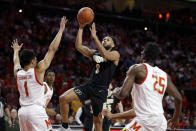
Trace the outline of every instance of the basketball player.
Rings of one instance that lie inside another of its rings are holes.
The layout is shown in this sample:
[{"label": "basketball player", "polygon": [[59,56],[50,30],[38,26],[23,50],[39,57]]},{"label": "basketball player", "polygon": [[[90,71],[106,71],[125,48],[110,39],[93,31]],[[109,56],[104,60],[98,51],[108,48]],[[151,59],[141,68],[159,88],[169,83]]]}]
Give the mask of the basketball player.
[{"label": "basketball player", "polygon": [[45,88],[44,95],[46,102],[45,109],[46,107],[46,112],[48,115],[49,116],[55,116],[56,114],[56,113],[53,109],[49,108],[47,108],[48,104],[50,101],[52,97],[53,93],[53,86],[55,79],[55,74],[53,70],[49,69],[50,70],[47,70],[45,77],[46,82],[43,82],[43,84]]},{"label": "basketball player", "polygon": [[20,59],[19,56],[19,52],[21,49],[23,44],[19,45],[17,40],[12,41],[12,47],[14,51],[14,55],[13,59],[14,65],[14,74],[16,78],[18,88],[20,95],[19,101],[21,106],[18,113],[20,128],[21,131],[47,131],[50,129],[50,125],[48,121],[48,117],[45,110],[44,89],[43,83],[45,71],[50,65],[55,53],[59,46],[64,29],[67,22],[66,17],[62,17],[60,25],[60,28],[56,36],[50,45],[48,51],[45,56],[44,59],[37,63],[37,59],[33,51],[26,49],[23,50],[20,54]]},{"label": "basketball player", "polygon": [[149,42],[146,47],[142,53],[141,58],[141,64],[135,64],[128,70],[127,75],[123,84],[122,88],[115,88],[114,95],[118,97],[125,97],[129,95],[130,91],[132,96],[133,102],[133,109],[123,113],[114,114],[108,113],[108,111],[102,113],[109,118],[135,118],[122,130],[127,131],[148,131],[146,130],[155,131],[166,131],[167,127],[167,122],[163,114],[164,113],[162,103],[162,101],[165,91],[170,95],[175,98],[175,112],[173,118],[169,122],[174,129],[178,123],[179,117],[181,110],[182,99],[180,94],[173,83],[170,77],[163,71],[154,65],[156,59],[159,53],[159,49],[157,44]]},{"label": "basketball player", "polygon": [[69,90],[62,95],[60,97],[60,110],[62,117],[63,126],[62,131],[69,131],[68,124],[68,122],[69,102],[76,100],[84,101],[90,99],[92,104],[93,112],[93,117],[95,128],[96,131],[102,131],[102,115],[101,115],[103,104],[106,101],[107,97],[107,90],[112,79],[112,77],[115,71],[119,61],[120,55],[118,51],[114,50],[115,44],[116,43],[115,39],[109,36],[105,37],[101,43],[98,38],[96,34],[95,24],[93,22],[91,30],[91,34],[97,46],[98,50],[98,51],[94,50],[82,45],[82,39],[83,29],[85,25],[80,25],[77,36],[75,46],[77,50],[85,56],[92,60],[92,70],[91,75],[89,80],[85,85],[78,87],[73,88]]},{"label": "basketball player", "polygon": [[[112,95],[112,92],[113,86],[114,85],[110,84],[108,90],[107,100],[106,101],[103,106],[103,109],[106,109],[112,112],[113,114],[116,107],[117,106],[120,112],[123,112],[123,107],[121,102],[120,99],[119,99],[116,97]],[[103,125],[102,127],[103,131],[109,131],[110,129],[111,123],[112,125],[112,120],[111,120],[106,117],[104,117],[103,121]]]}]

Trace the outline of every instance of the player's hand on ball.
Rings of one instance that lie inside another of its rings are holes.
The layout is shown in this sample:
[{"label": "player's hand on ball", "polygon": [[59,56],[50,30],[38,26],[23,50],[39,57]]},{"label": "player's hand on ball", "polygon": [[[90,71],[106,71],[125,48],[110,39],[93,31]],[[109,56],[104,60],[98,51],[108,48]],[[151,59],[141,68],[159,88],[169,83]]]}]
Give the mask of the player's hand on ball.
[{"label": "player's hand on ball", "polygon": [[102,111],[102,115],[107,118],[109,119],[113,118],[112,117],[111,118],[112,114],[109,110],[105,109]]},{"label": "player's hand on ball", "polygon": [[60,26],[60,30],[64,31],[65,27],[66,24],[68,20],[67,20],[65,16],[64,15],[61,19]]},{"label": "player's hand on ball", "polygon": [[92,37],[95,38],[96,36],[96,30],[95,23],[93,23],[90,29]]},{"label": "player's hand on ball", "polygon": [[96,63],[99,63],[104,62],[104,58],[100,56],[95,55],[94,54],[93,59]]},{"label": "player's hand on ball", "polygon": [[118,98],[120,98],[120,95],[119,97],[121,89],[120,87],[116,87],[112,92],[112,95]]},{"label": "player's hand on ball", "polygon": [[12,47],[14,51],[20,51],[23,45],[23,42],[20,46],[18,43],[18,40],[16,39],[14,40],[13,41],[11,47]]},{"label": "player's hand on ball", "polygon": [[173,118],[169,120],[168,121],[168,128],[169,126],[172,130],[176,130],[178,126],[179,122],[179,120],[174,118]]}]

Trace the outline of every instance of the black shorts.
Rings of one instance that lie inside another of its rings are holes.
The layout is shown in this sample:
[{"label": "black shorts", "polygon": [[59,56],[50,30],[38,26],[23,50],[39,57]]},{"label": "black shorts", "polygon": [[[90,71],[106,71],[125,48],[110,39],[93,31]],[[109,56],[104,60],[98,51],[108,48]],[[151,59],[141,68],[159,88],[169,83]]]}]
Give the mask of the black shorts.
[{"label": "black shorts", "polygon": [[112,124],[112,120],[110,120],[105,117],[104,117],[103,121],[102,130],[105,131],[109,131],[110,129],[110,125]]},{"label": "black shorts", "polygon": [[82,102],[86,100],[91,100],[92,110],[93,108],[93,114],[94,116],[98,116],[98,114],[102,112],[103,104],[106,101],[108,92],[107,87],[104,87],[94,86],[91,84],[85,84],[85,85],[77,87],[74,88],[74,91]]}]

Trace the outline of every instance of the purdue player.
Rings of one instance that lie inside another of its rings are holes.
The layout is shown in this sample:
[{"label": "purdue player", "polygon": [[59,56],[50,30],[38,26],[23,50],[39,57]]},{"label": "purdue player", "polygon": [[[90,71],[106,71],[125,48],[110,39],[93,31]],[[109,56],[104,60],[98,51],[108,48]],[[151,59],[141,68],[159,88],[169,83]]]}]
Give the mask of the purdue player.
[{"label": "purdue player", "polygon": [[[114,110],[116,106],[117,106],[120,112],[123,112],[123,107],[121,102],[120,99],[119,99],[116,97],[112,95],[112,92],[113,86],[114,85],[110,84],[108,90],[107,100],[106,101],[103,105],[103,109],[106,109],[112,112],[113,114],[114,112]],[[111,120],[106,117],[104,117],[103,121],[103,125],[102,127],[103,131],[109,131],[110,129],[110,125],[112,124],[112,120]]]},{"label": "purdue player", "polygon": [[106,101],[107,97],[107,90],[112,79],[112,77],[115,71],[119,61],[120,55],[118,51],[114,50],[115,44],[115,39],[112,39],[114,38],[108,36],[103,39],[102,44],[101,43],[98,38],[96,34],[95,24],[93,22],[91,30],[91,34],[97,46],[98,50],[98,51],[90,49],[87,47],[82,45],[82,39],[83,29],[85,25],[80,25],[77,36],[75,46],[77,50],[85,56],[92,60],[92,70],[91,75],[89,80],[85,85],[78,87],[73,88],[69,90],[62,95],[60,97],[60,110],[62,117],[63,126],[62,131],[69,131],[68,124],[68,122],[69,102],[76,100],[84,101],[90,99],[92,104],[94,120],[95,130],[98,131],[102,131],[102,115],[101,115],[103,104]]},{"label": "purdue player", "polygon": [[18,41],[14,40],[11,47],[13,48],[14,52],[13,63],[14,61],[14,75],[16,79],[17,84],[20,95],[19,101],[21,106],[18,113],[20,128],[21,131],[48,131],[50,128],[50,124],[48,121],[48,117],[45,110],[44,89],[43,83],[45,71],[50,65],[55,53],[59,46],[64,29],[67,22],[66,18],[62,17],[61,19],[60,28],[56,36],[50,45],[48,51],[45,56],[44,59],[37,63],[37,60],[35,55],[33,51],[26,49],[23,50],[20,54],[20,60],[19,57],[19,52],[22,48],[22,44],[18,46]]},{"label": "purdue player", "polygon": [[127,75],[124,82],[122,87],[114,89],[114,95],[118,97],[125,97],[130,94],[130,90],[133,101],[133,109],[126,112],[116,114],[112,114],[105,110],[103,113],[106,117],[111,118],[130,118],[128,119],[135,118],[122,130],[127,131],[148,131],[146,130],[155,131],[166,131],[167,127],[167,122],[164,116],[163,111],[162,101],[165,91],[170,95],[175,98],[175,112],[172,119],[168,121],[173,129],[178,123],[179,118],[181,111],[182,98],[180,94],[176,88],[168,75],[163,71],[154,65],[154,63],[159,53],[159,49],[157,44],[149,42],[147,45],[143,53],[142,51],[141,62],[143,64],[138,64],[134,65],[128,70]]}]

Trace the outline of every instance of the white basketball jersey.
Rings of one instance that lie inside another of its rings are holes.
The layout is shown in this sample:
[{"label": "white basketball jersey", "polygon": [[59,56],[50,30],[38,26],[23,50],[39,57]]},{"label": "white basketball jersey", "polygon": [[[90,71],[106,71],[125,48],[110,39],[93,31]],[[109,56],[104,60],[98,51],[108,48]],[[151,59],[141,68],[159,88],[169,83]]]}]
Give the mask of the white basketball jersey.
[{"label": "white basketball jersey", "polygon": [[53,87],[51,90],[50,88],[46,82],[43,82],[44,85],[47,89],[47,91],[44,95],[45,100],[46,102],[45,106],[46,108],[51,99],[53,94]]},{"label": "white basketball jersey", "polygon": [[139,84],[134,83],[133,87],[132,92],[131,91],[136,116],[140,116],[153,115],[163,114],[164,110],[163,112],[162,100],[167,86],[167,73],[166,73],[157,67],[153,67],[146,63],[144,63],[144,64],[146,71],[146,75],[144,81]]},{"label": "white basketball jersey", "polygon": [[18,89],[20,94],[20,96],[19,101],[21,106],[38,105],[43,106],[45,105],[44,96],[44,88],[43,84],[41,84],[38,80],[36,76],[36,72],[35,68],[31,68],[27,71],[21,70],[17,72],[17,77],[16,75]]}]

